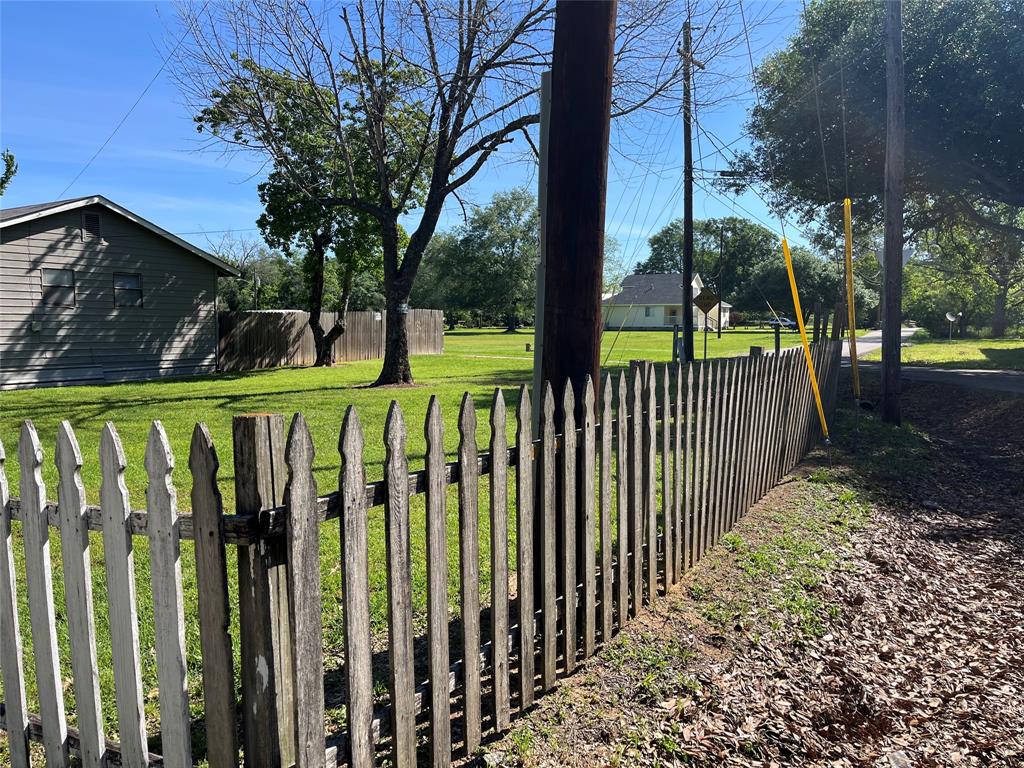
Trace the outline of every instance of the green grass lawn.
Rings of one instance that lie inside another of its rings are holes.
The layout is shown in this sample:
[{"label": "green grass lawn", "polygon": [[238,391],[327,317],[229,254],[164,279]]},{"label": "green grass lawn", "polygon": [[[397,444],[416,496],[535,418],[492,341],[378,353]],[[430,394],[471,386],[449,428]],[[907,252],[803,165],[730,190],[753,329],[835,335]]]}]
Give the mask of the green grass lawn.
[{"label": "green grass lawn", "polygon": [[[390,402],[397,399],[404,411],[409,432],[408,447],[411,469],[421,468],[425,443],[422,426],[430,395],[438,395],[444,417],[446,453],[453,460],[458,446],[457,420],[459,404],[466,390],[474,396],[481,449],[489,442],[489,406],[495,387],[502,387],[509,407],[509,439],[514,435],[518,387],[532,377],[532,330],[511,334],[492,329],[467,329],[446,333],[444,355],[412,358],[416,387],[367,388],[380,369],[380,361],[345,363],[330,369],[285,369],[139,383],[0,392],[0,435],[7,452],[7,475],[13,496],[19,496],[17,444],[21,421],[32,418],[43,444],[47,498],[56,499],[57,474],[52,459],[59,421],[68,419],[76,431],[84,459],[82,478],[89,504],[99,504],[99,435],[105,421],[114,421],[122,440],[128,463],[126,478],[133,508],[145,507],[146,478],[143,460],[148,432],[153,419],[162,420],[177,462],[173,478],[180,508],[187,511],[191,486],[187,452],[195,422],[204,421],[209,427],[220,457],[220,486],[227,513],[234,509],[231,421],[234,414],[256,411],[306,415],[316,450],[315,475],[321,495],[337,488],[339,463],[338,434],[346,406],[356,405],[365,431],[367,474],[370,480],[382,477],[384,423]],[[328,674],[337,671],[342,645],[340,542],[337,520],[323,527],[321,553],[324,606],[323,624]],[[152,734],[158,730],[158,705],[147,541],[137,537],[135,552],[146,711]],[[108,735],[117,736],[102,543],[99,533],[91,534],[99,669]],[[608,369],[623,367],[630,359],[645,358],[661,362],[671,360],[671,333],[662,332],[606,333],[602,347]],[[187,619],[186,635],[194,716],[201,716],[202,704],[194,554],[191,542],[182,543],[182,566]],[[386,630],[386,580],[383,511],[379,506],[370,512],[371,610],[376,630]],[[51,552],[65,694],[72,723],[74,708],[59,540],[53,530]],[[426,575],[423,496],[411,500],[415,608],[419,616],[424,612]],[[772,348],[773,334],[754,331],[727,331],[721,338],[708,334],[708,356],[744,355],[752,344]],[[30,710],[38,712],[27,600],[24,590],[24,555],[19,541],[16,554]],[[449,546],[451,595],[458,594],[457,504],[454,490],[449,496]],[[487,482],[481,483],[481,580],[486,586],[490,575]],[[514,549],[514,487],[510,487],[511,545]],[[788,333],[782,336],[785,347],[799,343],[798,334]],[[234,555],[231,551],[229,583],[235,588]],[[329,717],[340,717],[341,709],[328,703]],[[202,736],[196,732],[197,756],[202,754]],[[697,350],[701,353],[704,338],[697,336]]]},{"label": "green grass lawn", "polygon": [[[1024,339],[956,339],[952,341],[938,340],[916,341],[902,350],[902,362],[908,365],[960,369],[998,369],[1024,371]],[[880,350],[865,356],[866,360],[880,360]]]}]

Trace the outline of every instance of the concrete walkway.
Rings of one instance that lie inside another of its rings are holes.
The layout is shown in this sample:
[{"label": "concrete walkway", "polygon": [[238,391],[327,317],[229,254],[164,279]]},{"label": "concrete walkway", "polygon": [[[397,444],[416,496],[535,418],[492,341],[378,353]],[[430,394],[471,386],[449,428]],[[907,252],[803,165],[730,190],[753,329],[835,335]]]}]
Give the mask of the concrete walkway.
[{"label": "concrete walkway", "polygon": [[[951,384],[976,389],[1001,391],[1024,395],[1024,372],[1005,370],[981,369],[949,369],[920,366],[909,366],[905,364],[901,368],[901,376],[904,380]],[[881,330],[870,332],[857,338],[858,358],[881,348]],[[860,359],[858,368],[867,372],[880,373],[882,365],[878,362],[866,362]],[[904,345],[917,329],[904,327],[900,331]],[[842,365],[846,367],[850,366],[848,342],[844,341]]]}]

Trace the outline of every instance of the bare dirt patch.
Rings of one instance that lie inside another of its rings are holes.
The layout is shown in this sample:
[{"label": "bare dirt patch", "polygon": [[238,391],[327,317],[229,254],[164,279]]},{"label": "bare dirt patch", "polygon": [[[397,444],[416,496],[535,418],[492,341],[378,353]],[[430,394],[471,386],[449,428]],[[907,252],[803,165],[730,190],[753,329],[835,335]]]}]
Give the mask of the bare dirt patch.
[{"label": "bare dirt patch", "polygon": [[1024,399],[926,384],[906,386],[908,427],[896,432],[869,414],[840,410],[833,456],[817,451],[790,480],[772,491],[672,592],[634,622],[602,652],[478,758],[494,765],[561,766],[769,765],[874,766],[1024,765]]}]

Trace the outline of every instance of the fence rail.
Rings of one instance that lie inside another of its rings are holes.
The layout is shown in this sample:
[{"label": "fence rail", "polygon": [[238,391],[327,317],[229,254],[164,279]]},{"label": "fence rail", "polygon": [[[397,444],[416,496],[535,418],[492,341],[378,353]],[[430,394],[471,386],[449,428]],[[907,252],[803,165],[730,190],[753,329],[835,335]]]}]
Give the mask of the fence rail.
[{"label": "fence rail", "polygon": [[[365,481],[364,434],[354,407],[347,410],[341,430],[338,491],[320,496],[313,475],[312,443],[304,418],[297,413],[286,436],[283,416],[236,416],[234,431],[236,514],[224,515],[218,488],[216,447],[202,423],[196,426],[189,454],[192,515],[182,515],[169,477],[176,463],[159,421],[153,424],[146,452],[147,510],[131,511],[124,482],[126,462],[114,424],[104,427],[101,444],[101,505],[86,507],[80,476],[83,461],[71,425],[62,422],[56,452],[59,477],[57,504],[47,503],[40,471],[44,453],[31,422],[24,422],[19,442],[20,498],[10,499],[0,450],[0,653],[5,699],[1,715],[14,767],[28,766],[30,740],[42,743],[48,765],[67,765],[73,752],[85,764],[186,766],[203,755],[212,767],[245,765],[370,766],[386,755],[394,766],[448,765],[454,755],[470,753],[618,633],[628,621],[670,588],[817,442],[820,431],[802,354],[794,350],[772,355],[657,367],[643,360],[578,392],[544,385],[538,437],[531,435],[531,399],[524,386],[512,415],[497,389],[490,407],[488,451],[480,452],[475,410],[468,394],[461,404],[457,461],[445,463],[440,406],[432,398],[424,425],[427,447],[425,470],[409,472],[404,414],[394,402],[386,420],[384,480]],[[326,733],[320,565],[323,528],[336,518],[341,545],[343,645],[345,693],[344,728]],[[105,731],[98,681],[89,530],[101,530],[119,740]],[[77,728],[68,728],[57,641],[49,537],[50,528],[59,530]],[[381,505],[385,522],[387,634],[377,639],[371,631],[368,511]],[[417,663],[411,531],[410,498],[425,496],[426,570],[426,660]],[[160,756],[151,754],[143,706],[139,625],[143,620],[156,626]],[[186,670],[180,543],[195,540],[199,623],[201,669]],[[15,568],[15,543],[23,547],[39,714],[29,713]],[[153,616],[138,615],[131,541],[138,535],[149,539]],[[840,344],[833,340],[815,345],[813,353],[829,413],[835,405]],[[203,681],[206,752],[196,756],[189,716],[189,671]],[[482,608],[480,569],[483,519],[490,552],[489,606]],[[374,686],[372,649],[387,646],[386,697]],[[451,621],[448,561],[458,562],[458,621]],[[449,488],[458,507],[457,547],[448,552]],[[238,580],[238,637],[232,637],[231,579]],[[566,420],[562,434],[555,431],[555,395],[560,395]],[[238,546],[238,573],[228,573],[227,546]],[[515,445],[507,445],[509,419],[515,419]],[[235,658],[240,659],[241,690],[235,686]]]},{"label": "fence rail", "polygon": [[[218,366],[220,371],[231,372],[287,366],[310,366],[316,361],[316,351],[313,336],[308,324],[310,313],[296,310],[274,311],[224,312],[218,316],[219,339]],[[339,362],[378,359],[384,356],[385,342],[386,312],[350,311],[347,315],[346,330],[334,343],[335,360]],[[410,354],[441,354],[443,350],[444,315],[441,310],[413,309],[405,316]],[[330,329],[336,321],[337,313],[325,312],[320,315],[324,329]]]}]

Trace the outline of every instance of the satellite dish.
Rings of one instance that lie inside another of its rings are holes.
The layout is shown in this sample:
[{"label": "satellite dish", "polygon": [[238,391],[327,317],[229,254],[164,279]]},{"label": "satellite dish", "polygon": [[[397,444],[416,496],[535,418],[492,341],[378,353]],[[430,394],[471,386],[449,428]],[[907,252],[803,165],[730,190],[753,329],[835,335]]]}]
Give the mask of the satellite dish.
[{"label": "satellite dish", "polygon": [[952,322],[951,323],[956,321],[958,316],[951,312],[948,312],[944,314],[947,320],[947,321]]}]

